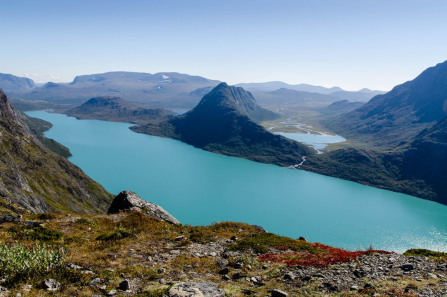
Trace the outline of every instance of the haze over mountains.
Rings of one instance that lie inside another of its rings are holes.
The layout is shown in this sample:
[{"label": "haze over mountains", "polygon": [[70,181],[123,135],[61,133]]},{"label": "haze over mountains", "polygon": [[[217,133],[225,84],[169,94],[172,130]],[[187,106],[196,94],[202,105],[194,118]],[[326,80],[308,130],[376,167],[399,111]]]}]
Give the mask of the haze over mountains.
[{"label": "haze over mountains", "polygon": [[[170,108],[182,108],[189,109],[195,106],[201,98],[220,82],[216,80],[212,80],[201,77],[171,72],[155,73],[157,74],[128,72],[109,72],[107,73],[77,76],[71,83],[54,83],[50,82],[42,86],[36,86],[31,80],[8,75],[4,78],[0,77],[0,87],[5,87],[10,98],[25,100],[40,100],[55,103],[76,106],[91,98],[103,96],[118,97],[140,104],[153,107]],[[271,105],[276,101],[294,105],[312,101],[320,106],[344,99],[352,101],[364,101],[374,96],[379,91],[362,90],[358,92],[349,92],[337,87],[329,88],[304,84],[292,85],[280,82],[265,82],[267,83],[239,84],[252,91],[260,104]],[[12,86],[13,78],[23,83]]]}]

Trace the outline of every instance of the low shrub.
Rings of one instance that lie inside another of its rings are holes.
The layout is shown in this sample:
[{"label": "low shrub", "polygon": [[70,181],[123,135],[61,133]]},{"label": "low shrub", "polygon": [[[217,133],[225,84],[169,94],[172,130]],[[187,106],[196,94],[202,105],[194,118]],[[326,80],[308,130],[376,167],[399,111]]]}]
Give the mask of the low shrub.
[{"label": "low shrub", "polygon": [[295,240],[287,237],[281,236],[276,235],[271,233],[259,233],[257,234],[253,234],[238,241],[229,248],[232,250],[247,250],[252,249],[256,253],[263,254],[269,252],[270,248],[276,248],[286,250],[288,249],[296,251],[318,252],[318,248],[313,246],[309,243],[302,240]]},{"label": "low shrub", "polygon": [[24,237],[27,239],[32,240],[36,240],[44,242],[51,242],[56,241],[62,238],[63,234],[62,232],[53,229],[42,227],[36,227],[38,228],[29,229],[25,229],[23,232]]},{"label": "low shrub", "polygon": [[131,236],[132,234],[133,233],[129,230],[121,227],[116,230],[112,232],[103,233],[97,236],[96,239],[96,240],[103,241],[114,241],[123,239]]},{"label": "low shrub", "polygon": [[447,253],[443,252],[433,251],[426,249],[409,249],[402,255],[409,256],[415,256],[428,257],[434,259],[443,260],[447,260]]},{"label": "low shrub", "polygon": [[20,244],[9,246],[2,244],[0,246],[0,276],[6,279],[7,282],[13,282],[30,278],[31,277],[47,275],[51,272],[62,268],[66,258],[66,253],[64,249],[60,248],[51,248],[44,245],[38,245],[28,248]]}]

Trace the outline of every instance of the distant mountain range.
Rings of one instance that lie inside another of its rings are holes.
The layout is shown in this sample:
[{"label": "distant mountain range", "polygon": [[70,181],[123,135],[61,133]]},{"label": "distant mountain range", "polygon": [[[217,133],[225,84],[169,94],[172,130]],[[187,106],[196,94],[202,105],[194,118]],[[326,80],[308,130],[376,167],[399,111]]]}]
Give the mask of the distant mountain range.
[{"label": "distant mountain range", "polygon": [[373,97],[377,95],[385,93],[386,92],[375,90],[371,90],[364,88],[358,91],[346,91],[338,87],[334,87],[328,88],[320,86],[316,86],[308,84],[299,84],[293,85],[278,81],[272,81],[274,82],[256,83],[245,83],[237,84],[236,86],[242,87],[247,90],[254,92],[270,92],[282,89],[292,90],[301,92],[314,93],[322,94],[344,100],[355,101],[367,101]]},{"label": "distant mountain range", "polygon": [[[0,76],[0,87],[4,88],[9,96],[24,107],[34,107],[21,103],[25,100],[36,100],[49,102],[55,104],[64,104],[73,107],[78,105],[93,97],[119,97],[144,106],[176,109],[181,108],[188,109],[194,107],[204,95],[217,85],[219,81],[207,79],[199,76],[194,76],[172,72],[166,72],[153,74],[147,73],[123,72],[110,72],[106,73],[78,76],[70,83],[56,83],[50,82],[42,86],[38,86],[30,79],[17,77],[7,74]],[[381,92],[364,89],[357,92],[349,92],[337,87],[329,88],[304,84],[292,85],[280,82],[268,82],[266,83],[240,84],[252,91],[255,97],[261,105],[291,104],[295,106],[301,104],[311,107],[317,106],[321,107],[330,103],[344,99],[352,101],[365,101]]]},{"label": "distant mountain range", "polygon": [[225,83],[221,83],[207,94],[194,109],[182,115],[177,116],[158,124],[149,124],[130,128],[137,132],[173,138],[206,150],[232,156],[250,159],[255,161],[285,166],[296,165],[302,161],[302,157],[313,153],[313,150],[306,146],[278,135],[272,134],[254,122],[265,119],[276,118],[275,114],[258,106],[250,93],[241,88],[229,86]]},{"label": "distant mountain range", "polygon": [[202,77],[176,73],[159,73],[153,74],[145,73],[123,72],[110,72],[108,73],[78,76],[70,84],[56,83],[49,83],[31,90],[20,90],[9,92],[9,95],[15,99],[34,100],[42,100],[57,103],[68,104],[75,106],[80,104],[93,97],[109,96],[112,97],[120,97],[138,104],[149,105],[155,107],[166,107],[177,108],[192,106],[200,100],[200,97],[192,92],[198,89],[211,86],[215,86],[220,82],[206,79]]},{"label": "distant mountain range", "polygon": [[80,169],[64,158],[59,156],[48,149],[32,135],[31,131],[15,111],[4,93],[0,89],[0,139],[2,144],[0,148],[0,204],[6,201],[20,206],[34,212],[73,212],[86,213],[105,212],[109,206],[113,197],[98,184],[83,173]]},{"label": "distant mountain range", "polygon": [[30,90],[36,87],[36,85],[33,80],[29,79],[30,78],[18,77],[10,74],[6,74],[0,73],[0,88],[5,92],[15,91],[20,90]]}]

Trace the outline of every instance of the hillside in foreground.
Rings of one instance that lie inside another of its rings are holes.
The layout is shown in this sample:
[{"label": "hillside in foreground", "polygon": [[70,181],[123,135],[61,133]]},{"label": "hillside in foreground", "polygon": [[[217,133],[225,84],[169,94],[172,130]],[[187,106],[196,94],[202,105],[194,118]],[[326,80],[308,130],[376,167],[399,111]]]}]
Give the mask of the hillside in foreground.
[{"label": "hillside in foreground", "polygon": [[[241,223],[224,222],[206,226],[175,225],[144,216],[140,211],[106,215],[54,214],[48,213],[36,215],[22,213],[21,220],[14,215],[0,215],[0,248],[1,260],[0,273],[4,278],[1,285],[2,294],[29,296],[132,296],[156,297],[201,296],[207,297],[242,296],[380,296],[442,296],[447,293],[447,254],[422,250],[410,250],[404,255],[374,250],[351,252],[317,243],[306,242],[303,238],[297,240],[269,233],[260,227]],[[22,260],[34,253],[38,259],[30,262],[30,268],[24,268]],[[179,291],[188,287],[198,295],[175,295]],[[21,250],[21,256],[15,257],[11,252]],[[11,211],[0,208],[0,213]]]}]

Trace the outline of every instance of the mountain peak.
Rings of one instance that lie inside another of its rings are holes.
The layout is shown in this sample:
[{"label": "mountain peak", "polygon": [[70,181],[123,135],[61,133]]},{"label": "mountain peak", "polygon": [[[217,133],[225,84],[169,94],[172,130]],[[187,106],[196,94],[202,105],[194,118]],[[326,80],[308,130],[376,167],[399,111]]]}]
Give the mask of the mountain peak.
[{"label": "mountain peak", "polygon": [[203,97],[199,104],[194,108],[192,112],[205,112],[216,111],[217,109],[224,110],[232,110],[248,117],[252,120],[256,122],[278,118],[279,116],[271,111],[265,109],[259,106],[251,93],[240,87],[230,86],[226,83],[222,82]]},{"label": "mountain peak", "polygon": [[428,68],[411,81],[406,82],[393,88],[391,91],[385,94],[376,96],[367,103],[355,110],[343,115],[328,124],[337,132],[345,136],[353,138],[357,138],[361,137],[363,141],[367,140],[380,145],[391,146],[396,146],[411,139],[424,129],[430,127],[447,115],[447,61]]}]

